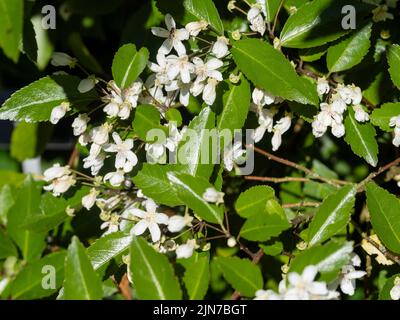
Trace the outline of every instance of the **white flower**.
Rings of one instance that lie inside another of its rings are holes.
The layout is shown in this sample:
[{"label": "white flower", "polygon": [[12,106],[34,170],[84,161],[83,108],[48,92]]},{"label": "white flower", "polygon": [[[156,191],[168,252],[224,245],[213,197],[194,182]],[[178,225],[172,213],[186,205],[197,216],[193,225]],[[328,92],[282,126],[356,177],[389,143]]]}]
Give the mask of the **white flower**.
[{"label": "white flower", "polygon": [[356,286],[355,284],[356,280],[362,278],[367,273],[364,271],[359,271],[355,270],[354,266],[350,265],[346,265],[342,267],[342,269],[340,279],[340,287],[343,293],[344,293],[351,296],[354,295],[355,290]]},{"label": "white flower", "polygon": [[116,169],[124,169],[125,172],[130,172],[137,163],[138,161],[137,156],[133,153],[132,149],[134,144],[133,139],[127,139],[123,142],[119,135],[117,132],[113,132],[112,136],[115,144],[108,144],[103,147],[104,151],[109,152],[116,153],[115,166]]},{"label": "white flower", "polygon": [[151,199],[147,199],[144,203],[145,211],[135,208],[128,209],[128,212],[141,219],[137,224],[132,228],[131,233],[137,236],[143,234],[148,228],[151,235],[152,241],[155,242],[159,241],[161,237],[161,231],[158,224],[168,225],[168,216],[162,213],[156,212],[157,206],[155,202]]},{"label": "white flower", "polygon": [[329,93],[330,89],[329,82],[325,79],[327,78],[321,77],[323,78],[318,78],[317,83],[317,88],[318,94],[322,95],[325,94]]},{"label": "white flower", "polygon": [[214,78],[209,78],[207,81],[207,83],[204,88],[202,98],[206,104],[210,106],[214,104],[216,97],[216,87],[218,84],[218,80]]},{"label": "white flower", "polygon": [[307,266],[303,271],[301,275],[295,272],[290,272],[288,275],[288,280],[289,286],[285,294],[285,300],[308,300],[315,299],[319,297],[327,296],[329,292],[327,288],[326,283],[314,281],[315,278],[318,272],[318,268],[314,266]]},{"label": "white flower", "polygon": [[204,63],[202,59],[198,57],[194,57],[193,60],[192,59],[195,69],[195,73],[197,77],[195,81],[200,82],[205,80],[210,77],[211,77],[219,81],[222,81],[223,79],[222,75],[220,71],[217,71],[218,68],[222,67],[223,63],[221,60],[214,58],[209,59],[208,61]]},{"label": "white flower", "polygon": [[396,277],[394,281],[394,285],[392,289],[390,291],[390,295],[392,300],[400,300],[400,277]]},{"label": "white flower", "polygon": [[91,168],[91,174],[94,176],[96,176],[104,165],[104,161],[106,157],[104,153],[100,152],[99,154],[95,155],[90,155],[87,157],[83,159],[83,166],[85,169],[90,168]]},{"label": "white flower", "polygon": [[262,15],[262,13],[258,5],[253,5],[247,14],[247,18],[250,23],[250,29],[261,34],[263,36],[266,30],[266,24]]},{"label": "white flower", "polygon": [[369,114],[363,109],[361,105],[354,105],[353,108],[355,112],[355,118],[357,121],[362,123],[368,121],[369,119]]},{"label": "white flower", "polygon": [[189,61],[189,57],[186,55],[174,56],[176,55],[171,55],[167,57],[169,64],[169,65],[167,73],[169,80],[173,80],[177,78],[179,76],[181,81],[184,83],[189,83],[191,80],[191,73],[194,69],[194,65]]},{"label": "white flower", "polygon": [[345,126],[341,123],[333,122],[332,124],[331,131],[334,136],[338,138],[343,137],[345,134]]},{"label": "white flower", "polygon": [[321,137],[326,132],[328,127],[332,127],[332,134],[337,137],[342,137],[345,133],[345,128],[343,124],[342,125],[343,118],[342,114],[336,111],[342,111],[335,108],[334,104],[321,103],[320,105],[321,111],[315,118],[312,124],[313,132],[314,137]]},{"label": "white flower", "polygon": [[97,195],[100,193],[94,188],[91,188],[90,193],[85,196],[82,199],[82,206],[88,210],[90,210],[96,202]]},{"label": "white flower", "polygon": [[109,181],[110,185],[114,187],[119,187],[125,179],[124,174],[126,173],[122,170],[118,170],[115,172],[111,172],[107,173],[104,177],[104,182]]},{"label": "white flower", "polygon": [[193,254],[194,249],[197,247],[196,241],[195,239],[191,239],[186,242],[186,244],[180,245],[176,248],[176,255],[178,259],[184,258],[185,259],[190,258]]},{"label": "white flower", "polygon": [[373,21],[375,22],[386,21],[386,19],[394,19],[394,15],[393,14],[388,12],[388,6],[386,5],[379,5],[374,9],[372,10],[373,16]]},{"label": "white flower", "polygon": [[274,125],[273,130],[274,133],[271,142],[272,146],[272,150],[274,151],[278,150],[282,142],[282,136],[285,132],[289,130],[291,125],[291,118],[290,116],[286,116],[282,118]]},{"label": "white flower", "polygon": [[112,127],[110,124],[106,123],[100,126],[96,127],[94,127],[90,132],[90,138],[92,142],[100,146],[104,145],[104,144],[108,143],[109,139],[109,132],[111,131]]},{"label": "white flower", "polygon": [[260,141],[263,137],[266,131],[271,132],[272,132],[273,128],[273,119],[275,112],[271,110],[267,109],[262,109],[258,111],[258,119],[259,127],[256,128],[253,134],[253,138],[256,143]]},{"label": "white flower", "polygon": [[52,183],[44,187],[44,190],[48,191],[52,191],[55,196],[59,196],[60,194],[65,192],[72,186],[76,183],[76,181],[70,171],[69,166],[62,167],[57,163],[52,167],[48,169],[44,172],[44,179],[46,182],[50,182]]},{"label": "white flower", "polygon": [[228,43],[229,45],[229,41],[226,37],[220,36],[222,37],[218,37],[216,42],[213,45],[211,51],[213,55],[220,59],[226,56],[229,52]]},{"label": "white flower", "polygon": [[51,113],[50,120],[50,121],[52,124],[56,124],[64,117],[67,112],[71,110],[70,105],[70,103],[66,102],[62,102],[61,104],[53,108]]},{"label": "white flower", "polygon": [[185,27],[188,32],[189,32],[190,36],[195,37],[202,31],[207,29],[208,25],[208,24],[206,21],[202,20],[200,21],[192,22],[188,23]]},{"label": "white flower", "polygon": [[81,93],[85,93],[91,91],[95,86],[98,82],[98,81],[94,75],[90,75],[88,78],[81,80],[78,86],[78,91]]},{"label": "white flower", "polygon": [[257,88],[256,87],[253,91],[252,96],[253,103],[257,106],[261,106],[270,105],[274,103],[276,98],[271,94],[267,92],[264,90]]},{"label": "white flower", "polygon": [[52,65],[57,67],[60,66],[69,66],[70,68],[74,68],[77,62],[77,59],[70,57],[68,54],[60,52],[54,52],[52,56],[51,63]]},{"label": "white flower", "polygon": [[179,102],[184,106],[188,106],[189,104],[191,84],[189,83],[184,83],[180,80],[174,80],[169,83],[165,85],[165,91],[168,92],[178,92],[179,90]]},{"label": "white flower", "polygon": [[47,182],[51,181],[57,178],[59,178],[65,175],[69,175],[71,172],[69,168],[69,166],[65,166],[61,167],[59,163],[56,163],[50,168],[44,171],[44,180]]},{"label": "white flower", "polygon": [[177,51],[178,55],[184,55],[186,52],[185,46],[183,45],[182,41],[189,39],[189,33],[185,28],[180,29],[176,29],[176,24],[174,20],[170,14],[166,14],[165,18],[165,22],[167,29],[162,28],[158,27],[154,27],[151,29],[153,34],[159,37],[166,38],[159,50],[159,52],[165,55],[170,53],[173,47]]},{"label": "white flower", "polygon": [[392,117],[389,122],[389,126],[392,127],[394,127],[394,137],[392,143],[397,147],[399,147],[400,145],[400,115],[398,116]]},{"label": "white flower", "polygon": [[217,205],[224,202],[223,197],[224,197],[224,193],[222,192],[218,192],[215,188],[211,187],[210,187],[206,189],[202,196],[202,198],[206,201],[211,203],[215,203]]},{"label": "white flower", "polygon": [[173,233],[179,232],[186,226],[190,225],[192,220],[194,218],[188,215],[183,216],[179,215],[175,215],[171,217],[170,216],[168,223],[168,230]]},{"label": "white flower", "polygon": [[112,214],[109,220],[103,223],[100,227],[102,230],[106,228],[108,228],[108,230],[102,235],[105,235],[116,232],[119,230],[119,216],[116,214]]},{"label": "white flower", "polygon": [[168,68],[168,61],[164,54],[162,54],[158,53],[156,57],[156,58],[158,64],[151,62],[148,63],[148,65],[149,69],[155,73],[156,73],[156,77],[160,84],[167,84],[169,81],[167,74]]},{"label": "white flower", "polygon": [[235,237],[230,237],[227,241],[227,243],[228,247],[232,248],[236,246],[237,245],[237,241],[236,241]]},{"label": "white flower", "polygon": [[224,168],[228,171],[232,171],[235,163],[247,152],[241,148],[243,142],[239,141],[235,141],[233,145],[230,144],[224,151],[223,158],[224,164]]},{"label": "white flower", "polygon": [[82,113],[84,114],[78,114],[80,115],[76,118],[74,120],[72,124],[73,132],[74,136],[77,136],[82,134],[86,131],[87,127],[87,123],[91,120],[90,119],[86,113]]},{"label": "white flower", "polygon": [[79,144],[81,144],[83,146],[87,146],[90,141],[90,137],[89,133],[85,133],[87,132],[83,133],[83,134],[79,136],[78,140]]},{"label": "white flower", "polygon": [[177,149],[179,143],[182,139],[186,130],[185,126],[179,133],[179,131],[175,122],[170,122],[166,125],[169,130],[169,136],[163,141],[158,141],[154,143],[147,143],[145,146],[145,150],[147,151],[147,155],[152,159],[158,161],[165,156],[166,150],[167,149],[173,152]]},{"label": "white flower", "polygon": [[58,196],[62,193],[65,193],[72,186],[76,183],[76,181],[72,175],[64,175],[62,176],[54,179],[51,184],[44,187],[43,189],[47,191],[52,191],[52,192],[54,196]]},{"label": "white flower", "polygon": [[264,290],[260,289],[262,290],[257,290],[255,294],[256,294],[256,298],[255,296],[254,300],[282,300],[280,295],[276,293],[272,290]]}]

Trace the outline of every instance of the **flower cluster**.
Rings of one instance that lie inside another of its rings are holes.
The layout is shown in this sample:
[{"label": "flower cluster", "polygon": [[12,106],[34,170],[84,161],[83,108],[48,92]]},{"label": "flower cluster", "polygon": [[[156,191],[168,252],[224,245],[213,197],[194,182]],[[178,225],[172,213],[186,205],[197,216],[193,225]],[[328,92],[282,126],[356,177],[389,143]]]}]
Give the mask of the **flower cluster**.
[{"label": "flower cluster", "polygon": [[270,290],[257,290],[255,300],[331,300],[338,299],[339,293],[333,290],[329,290],[325,282],[315,281],[318,271],[317,267],[311,265],[306,267],[301,275],[295,272],[290,272],[279,284],[279,291],[277,292]]},{"label": "flower cluster", "polygon": [[362,123],[369,120],[369,115],[360,104],[362,100],[362,93],[360,88],[353,85],[347,85],[347,86],[340,84],[335,88],[331,88],[328,82],[325,78],[318,78],[317,90],[320,95],[329,95],[328,102],[324,102],[320,104],[321,111],[315,116],[312,125],[313,135],[316,137],[322,137],[330,126],[331,132],[334,136],[339,138],[345,136],[345,127],[343,123],[343,115],[347,110],[349,105],[351,105],[355,113],[354,117],[357,121]]}]

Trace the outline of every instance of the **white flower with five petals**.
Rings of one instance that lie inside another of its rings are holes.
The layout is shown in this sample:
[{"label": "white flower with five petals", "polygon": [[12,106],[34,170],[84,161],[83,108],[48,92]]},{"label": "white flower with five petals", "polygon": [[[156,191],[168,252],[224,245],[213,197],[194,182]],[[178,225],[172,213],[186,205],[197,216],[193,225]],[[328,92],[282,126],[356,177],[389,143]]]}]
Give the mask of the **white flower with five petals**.
[{"label": "white flower with five petals", "polygon": [[138,159],[132,150],[134,144],[133,139],[127,139],[123,141],[117,132],[113,132],[112,136],[115,143],[113,144],[108,144],[103,146],[104,151],[114,153],[116,153],[115,164],[115,169],[122,169],[126,172],[130,172],[137,163]]},{"label": "white flower with five petals", "polygon": [[159,241],[161,237],[161,231],[159,226],[160,224],[167,225],[168,223],[168,216],[162,213],[157,213],[157,206],[155,202],[151,199],[147,199],[144,203],[145,211],[135,208],[127,209],[128,213],[133,215],[141,219],[140,221],[136,223],[134,227],[132,228],[131,233],[137,236],[142,234],[148,229],[150,233],[153,242]]},{"label": "white flower with five petals", "polygon": [[189,39],[189,32],[185,28],[179,29],[176,28],[176,24],[174,20],[170,14],[166,14],[165,18],[165,22],[167,29],[162,28],[158,27],[153,27],[151,30],[153,34],[157,36],[162,38],[166,38],[159,50],[159,53],[166,55],[170,53],[173,47],[180,56],[185,54],[186,50],[184,45],[182,42]]}]

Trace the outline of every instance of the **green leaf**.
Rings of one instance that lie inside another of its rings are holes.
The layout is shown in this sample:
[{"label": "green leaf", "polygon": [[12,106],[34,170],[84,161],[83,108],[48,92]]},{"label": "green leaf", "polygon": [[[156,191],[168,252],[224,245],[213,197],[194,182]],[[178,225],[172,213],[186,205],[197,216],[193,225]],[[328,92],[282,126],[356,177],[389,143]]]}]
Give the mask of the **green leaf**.
[{"label": "green leaf", "polygon": [[8,213],[8,231],[9,235],[19,247],[25,260],[29,261],[39,257],[46,245],[44,240],[45,234],[35,233],[22,229],[21,226],[31,216],[33,216],[39,212],[41,189],[41,184],[34,181],[29,175],[25,180],[16,197],[15,203]]},{"label": "green leaf", "polygon": [[149,53],[146,48],[142,48],[137,52],[135,44],[125,44],[119,49],[115,55],[112,65],[112,71],[113,77],[116,83],[119,88],[124,89],[130,86],[139,76],[145,68],[149,57]]},{"label": "green leaf", "polygon": [[188,294],[188,298],[191,300],[202,300],[207,292],[210,278],[209,263],[209,259],[208,255],[204,255],[206,256],[201,256],[195,261],[185,268],[187,269],[184,274],[183,281],[187,290]]},{"label": "green leaf", "polygon": [[387,53],[387,58],[389,66],[390,66],[389,71],[392,80],[398,89],[400,89],[400,45],[396,44],[395,44],[390,47],[390,48]]},{"label": "green leaf", "polygon": [[338,241],[331,241],[325,244],[313,247],[301,252],[295,258],[290,265],[290,272],[296,272],[301,274],[305,267],[312,265],[316,266],[321,275],[323,281],[329,282],[335,279],[338,273],[344,265],[348,263],[350,259],[350,255],[353,250],[353,246],[352,242]]},{"label": "green leaf", "polygon": [[310,48],[300,49],[299,52],[300,59],[306,62],[313,62],[318,60],[327,52],[328,46],[326,45],[322,45],[322,46]]},{"label": "green leaf", "polygon": [[[64,265],[66,254],[65,250],[60,252],[52,253],[39,260],[27,264],[17,276],[11,285],[11,295],[13,299],[27,300],[44,298],[56,293],[63,283],[64,275]],[[54,283],[52,278],[54,275]]]},{"label": "green leaf", "polygon": [[7,224],[7,216],[9,211],[13,206],[15,202],[15,196],[14,194],[15,190],[10,185],[6,184],[2,188],[0,192],[0,224],[3,224],[5,227]]},{"label": "green leaf", "polygon": [[278,12],[281,0],[265,0],[266,16],[266,22],[268,22],[270,23],[274,21],[276,14],[278,14]]},{"label": "green leaf", "polygon": [[371,182],[366,185],[367,205],[371,218],[371,223],[375,232],[386,247],[390,250],[396,253],[400,253],[400,203],[396,196],[390,193],[372,182]]},{"label": "green leaf", "polygon": [[66,210],[68,207],[77,211],[81,208],[81,199],[89,193],[89,188],[84,186],[79,189],[75,193],[71,198],[67,199],[60,197],[54,197],[51,193],[47,193],[43,194],[41,199],[40,206],[40,211],[32,217],[28,217],[22,226],[22,227],[34,232],[47,232],[55,228],[67,219],[68,217]]},{"label": "green leaf", "polygon": [[123,253],[128,250],[131,243],[131,236],[125,234],[121,232],[116,232],[104,236],[100,238],[87,249],[87,254],[90,261],[95,271],[99,269],[113,259],[119,256]]},{"label": "green leaf", "polygon": [[250,90],[250,85],[243,75],[238,85],[229,83],[229,89],[223,96],[223,108],[220,114],[217,115],[217,127],[220,132],[225,129],[229,129],[233,133],[235,129],[241,129],[245,123],[248,113],[251,95]]},{"label": "green leaf", "polygon": [[207,188],[213,187],[208,181],[203,178],[197,177],[182,173],[169,172],[167,175],[181,201],[195,212],[196,215],[208,222],[222,225],[223,219],[223,208],[210,203],[203,199],[203,195]]},{"label": "green leaf", "polygon": [[338,72],[350,69],[361,62],[368,51],[371,45],[370,41],[372,24],[369,24],[364,27],[351,35],[344,40],[333,46],[328,49],[327,58],[327,64],[329,72]]},{"label": "green leaf", "polygon": [[159,253],[142,238],[133,236],[132,241],[130,255],[130,271],[132,276],[133,286],[139,299],[146,300],[152,299],[155,300],[177,300],[182,298],[182,293],[177,279],[175,276],[173,268],[166,255]]},{"label": "green leaf", "polygon": [[11,139],[11,143],[10,152],[12,156],[16,159],[21,162],[26,159],[34,158],[36,154],[37,137],[37,133],[38,127],[37,123],[32,123],[20,122],[13,131]]},{"label": "green leaf", "polygon": [[267,245],[259,244],[259,247],[263,250],[266,255],[275,256],[277,256],[281,254],[284,248],[282,242],[277,241],[277,242],[272,243]]},{"label": "green leaf", "polygon": [[102,300],[102,284],[98,276],[94,270],[86,253],[84,246],[79,242],[78,238],[74,236],[70,245],[68,248],[68,252],[65,267],[64,296],[64,300]]},{"label": "green leaf", "polygon": [[250,260],[246,259],[241,259],[237,257],[217,257],[216,260],[222,272],[224,277],[235,290],[239,291],[241,295],[248,297],[254,297],[256,291],[263,288],[263,278],[260,270],[258,266],[254,265]]},{"label": "green leaf", "polygon": [[16,247],[6,234],[5,232],[0,229],[0,260],[11,256],[18,257],[18,253]]},{"label": "green leaf", "polygon": [[287,230],[291,226],[287,219],[283,209],[274,198],[266,201],[264,205],[264,209],[256,212],[256,215],[252,216],[245,222],[240,231],[240,236],[248,240],[255,241],[266,241],[273,237],[278,236],[282,231]]},{"label": "green leaf", "polygon": [[183,137],[177,151],[178,163],[182,164],[182,170],[185,172],[194,176],[201,177],[209,179],[212,173],[214,167],[215,159],[217,155],[217,148],[215,148],[215,140],[218,136],[218,132],[215,128],[215,115],[210,107],[206,107],[191,121],[186,132]]},{"label": "green leaf", "polygon": [[18,172],[5,170],[0,170],[0,186],[1,188],[5,185],[7,184],[11,186],[20,186],[26,177],[26,175]]},{"label": "green leaf", "polygon": [[22,40],[23,26],[24,20],[23,22],[24,0],[0,0],[0,21],[2,22],[2,26],[0,29],[0,46],[3,50],[6,56],[13,60],[15,63],[18,61],[20,52],[20,41]]},{"label": "green leaf", "polygon": [[[219,35],[223,35],[224,29],[221,19],[217,10],[212,0],[177,0],[173,3],[169,0],[158,0],[157,3],[158,8],[164,13],[169,13],[180,22],[184,25],[190,22],[203,20],[207,22],[213,30],[219,34]],[[182,12],[182,7],[184,8],[184,12]]]},{"label": "green leaf", "polygon": [[257,86],[275,95],[291,101],[296,101],[303,104],[308,104],[317,105],[319,101],[315,85],[306,79],[298,76],[290,63],[281,52],[273,48],[269,43],[255,39],[244,39],[233,43],[231,52],[237,65],[244,74]]},{"label": "green leaf", "polygon": [[157,200],[158,203],[173,207],[184,204],[182,202],[175,193],[173,187],[170,183],[167,176],[167,172],[175,171],[177,167],[176,165],[167,164],[167,165],[152,164],[144,163],[142,168],[132,180],[135,184],[146,196]]},{"label": "green leaf", "polygon": [[174,108],[169,108],[165,113],[165,119],[169,121],[170,122],[176,122],[176,126],[179,127],[181,126],[183,121],[182,116],[179,110]]},{"label": "green leaf", "polygon": [[77,76],[63,75],[52,75],[40,79],[14,93],[4,104],[0,111],[0,119],[5,120],[18,120],[28,122],[49,121],[52,109],[64,102],[68,102],[77,107],[82,107],[97,99],[97,93],[93,90],[82,95],[77,89],[80,80]]},{"label": "green leaf", "polygon": [[275,195],[274,189],[270,187],[266,186],[256,186],[248,189],[240,194],[236,203],[235,206],[236,211],[241,217],[246,218],[257,215],[265,210],[266,204],[269,199],[274,199]]},{"label": "green leaf", "polygon": [[351,147],[352,151],[357,155],[365,159],[367,163],[375,167],[378,162],[378,144],[375,138],[376,134],[376,131],[373,125],[369,122],[365,123],[359,123],[355,118],[355,113],[352,107],[347,110],[349,111],[344,123],[346,131],[344,139]]},{"label": "green leaf", "polygon": [[369,9],[364,5],[354,1],[344,0],[315,0],[302,6],[292,15],[288,18],[281,32],[280,37],[283,47],[296,48],[307,48],[320,46],[339,38],[348,32],[342,26],[342,20],[344,16],[341,12],[342,8],[346,5],[352,5],[356,8],[357,17],[356,21],[361,21],[362,15],[365,15]]},{"label": "green leaf", "polygon": [[371,123],[376,126],[377,126],[384,131],[391,132],[394,130],[389,125],[389,123],[391,118],[400,115],[400,103],[384,103],[380,108],[374,109],[370,116]]},{"label": "green leaf", "polygon": [[154,137],[147,137],[148,132],[153,129],[159,129],[165,132],[165,128],[160,125],[160,113],[154,106],[150,105],[141,105],[136,108],[135,115],[132,126],[136,135],[140,138],[145,141],[154,142],[150,140]]},{"label": "green leaf", "polygon": [[350,219],[351,211],[354,206],[356,189],[353,185],[344,186],[335,193],[327,197],[320,206],[317,211],[315,216],[310,224],[308,231],[308,240],[309,246],[313,246],[330,238],[345,228]]},{"label": "green leaf", "polygon": [[379,294],[379,299],[382,300],[393,300],[391,297],[390,292],[395,285],[394,281],[395,283],[396,278],[400,278],[400,274],[395,274],[397,275],[394,275],[388,279],[386,281],[384,285]]}]

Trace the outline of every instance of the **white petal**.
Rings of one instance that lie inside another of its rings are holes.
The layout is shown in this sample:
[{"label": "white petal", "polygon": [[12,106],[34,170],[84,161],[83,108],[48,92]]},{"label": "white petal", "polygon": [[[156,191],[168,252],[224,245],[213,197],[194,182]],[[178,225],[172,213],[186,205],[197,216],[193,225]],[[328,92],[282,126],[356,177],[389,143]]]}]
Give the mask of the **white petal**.
[{"label": "white petal", "polygon": [[155,242],[159,241],[161,237],[161,232],[159,226],[155,223],[150,223],[148,227],[151,235],[152,241]]},{"label": "white petal", "polygon": [[131,229],[131,233],[132,233],[137,236],[141,235],[145,232],[148,227],[148,225],[147,221],[143,220],[141,220]]}]

